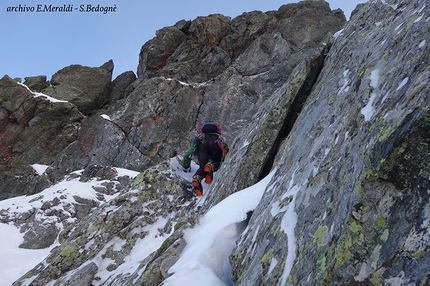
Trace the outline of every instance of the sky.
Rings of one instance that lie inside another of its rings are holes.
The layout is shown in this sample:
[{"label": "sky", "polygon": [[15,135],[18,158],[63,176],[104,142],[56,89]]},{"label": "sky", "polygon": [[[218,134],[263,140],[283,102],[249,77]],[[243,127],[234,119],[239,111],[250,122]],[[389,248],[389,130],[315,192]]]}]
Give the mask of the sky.
[{"label": "sky", "polygon": [[[193,20],[198,17],[218,13],[234,18],[242,13],[257,10],[264,12],[277,9],[284,4],[297,2],[299,1],[282,0],[219,0],[215,1],[201,0],[166,0],[161,2],[144,0],[107,0],[102,2],[101,7],[110,7],[110,12],[104,13],[97,11],[98,1],[92,0],[80,1],[72,0],[66,1],[58,0],[44,1],[26,0],[2,0],[0,4],[0,24],[2,28],[0,32],[0,78],[6,74],[13,78],[19,77],[23,79],[28,76],[46,75],[49,80],[53,74],[63,68],[73,64],[79,64],[84,66],[97,67],[112,59],[114,63],[113,79],[120,74],[130,70],[136,73],[140,49],[143,44],[154,37],[156,31],[164,27],[173,25],[180,20]],[[367,2],[364,0],[329,0],[331,9],[342,8],[348,20],[352,11],[357,4]],[[72,12],[43,12],[45,5],[56,7],[72,5]],[[87,12],[89,6],[96,10]]]}]

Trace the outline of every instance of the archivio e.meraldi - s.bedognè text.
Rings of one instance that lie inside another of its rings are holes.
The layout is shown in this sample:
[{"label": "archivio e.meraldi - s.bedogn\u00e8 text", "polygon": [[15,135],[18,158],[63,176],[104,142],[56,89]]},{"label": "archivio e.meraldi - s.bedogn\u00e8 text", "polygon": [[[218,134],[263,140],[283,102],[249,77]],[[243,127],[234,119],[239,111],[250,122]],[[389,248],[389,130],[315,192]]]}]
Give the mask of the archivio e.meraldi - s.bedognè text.
[{"label": "archivio e.meraldi - s.bedogn\u00e8 text", "polygon": [[118,11],[115,3],[113,6],[105,6],[98,4],[99,5],[83,4],[79,5],[79,7],[76,7],[72,4],[57,5],[49,4],[39,4],[31,6],[20,4],[16,6],[10,6],[6,8],[6,12],[42,12],[40,13],[47,12],[92,12],[105,14]]}]

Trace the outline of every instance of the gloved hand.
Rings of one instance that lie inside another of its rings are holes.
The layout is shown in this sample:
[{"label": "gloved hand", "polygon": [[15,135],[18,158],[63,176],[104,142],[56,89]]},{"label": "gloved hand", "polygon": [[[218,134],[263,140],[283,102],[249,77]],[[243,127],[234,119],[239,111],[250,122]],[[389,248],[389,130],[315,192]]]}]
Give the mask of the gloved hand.
[{"label": "gloved hand", "polygon": [[205,137],[205,134],[201,133],[197,135],[196,138],[197,138],[201,141],[203,141]]},{"label": "gloved hand", "polygon": [[184,172],[188,173],[191,172],[191,166],[186,168],[184,166],[183,168]]}]

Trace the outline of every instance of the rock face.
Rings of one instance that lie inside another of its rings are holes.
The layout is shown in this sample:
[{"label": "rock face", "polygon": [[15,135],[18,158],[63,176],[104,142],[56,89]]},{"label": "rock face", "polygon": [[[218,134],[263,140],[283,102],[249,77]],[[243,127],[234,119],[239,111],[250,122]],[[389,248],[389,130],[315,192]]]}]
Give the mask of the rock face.
[{"label": "rock face", "polygon": [[[232,281],[237,285],[424,285],[430,282],[429,230],[430,226],[430,105],[429,32],[430,6],[424,1],[389,0],[358,5],[347,24],[341,11],[331,11],[324,1],[306,1],[282,6],[278,11],[245,13],[233,20],[218,14],[183,22],[157,31],[156,37],[142,46],[137,74],[123,74],[110,84],[111,90],[103,110],[95,110],[75,120],[80,123],[79,132],[48,161],[41,162],[50,166],[41,177],[50,184],[69,180],[96,181],[97,201],[74,197],[73,213],[80,223],[63,224],[62,228],[34,221],[34,212],[14,217],[9,210],[0,210],[2,221],[13,222],[27,232],[24,247],[45,247],[35,234],[45,232],[48,243],[58,234],[60,243],[45,260],[17,281],[13,285],[39,285],[68,283],[82,285],[96,281],[97,285],[161,285],[186,245],[184,230],[195,225],[202,214],[231,194],[256,183],[273,171],[273,177],[230,257]],[[170,159],[185,150],[197,124],[208,119],[219,121],[229,141],[231,150],[208,191],[198,217],[184,194],[190,182],[172,172],[176,159]],[[9,102],[7,94],[21,94],[31,100],[34,94],[6,77],[1,80],[3,127],[14,123],[24,129],[31,116],[19,111],[20,103]],[[160,246],[129,271],[122,271],[121,266],[139,242],[154,236],[160,239]],[[143,172],[132,181],[118,177],[112,166]],[[46,211],[64,203],[58,197],[43,204]],[[110,272],[105,281],[99,274],[104,271]],[[54,214],[60,222],[65,213]],[[25,164],[42,163],[21,159]],[[116,197],[107,201],[106,195]]]},{"label": "rock face", "polygon": [[[200,17],[191,22],[181,21],[174,26],[158,30],[155,38],[148,42],[142,47],[139,58],[138,76],[145,78],[157,76],[172,77],[185,81],[198,82],[205,82],[214,78],[233,65],[239,74],[249,76],[271,71],[274,72],[282,70],[289,72],[303,57],[303,53],[310,52],[322,42],[328,31],[333,33],[346,21],[342,11],[331,11],[328,4],[323,1],[316,2],[304,1],[297,4],[284,5],[279,10],[265,13],[257,11],[246,13],[231,20],[227,17],[217,14],[206,17]],[[275,79],[280,81],[278,72]],[[288,64],[284,59],[289,58]]]},{"label": "rock face", "polygon": [[35,193],[49,185],[47,177],[39,178],[35,170],[28,165],[33,164],[41,164],[50,165],[55,159],[57,154],[77,138],[80,122],[84,117],[73,104],[66,102],[58,102],[36,92],[32,92],[24,86],[17,83],[5,75],[0,81],[0,170],[0,198],[4,199],[12,196]]},{"label": "rock face", "polygon": [[429,155],[429,67],[422,64],[429,60],[429,49],[425,39],[429,36],[428,27],[429,7],[421,1],[410,1],[406,6],[394,1],[391,5],[370,2],[354,12],[350,22],[341,32],[327,56],[324,67],[295,124],[276,156],[274,164],[277,174],[251,219],[250,226],[231,258],[234,281],[239,285],[284,284],[305,285],[311,281],[318,285],[351,285],[357,283],[361,285],[423,285],[429,282],[429,270],[424,268],[430,263],[428,252],[429,208],[428,177]]}]

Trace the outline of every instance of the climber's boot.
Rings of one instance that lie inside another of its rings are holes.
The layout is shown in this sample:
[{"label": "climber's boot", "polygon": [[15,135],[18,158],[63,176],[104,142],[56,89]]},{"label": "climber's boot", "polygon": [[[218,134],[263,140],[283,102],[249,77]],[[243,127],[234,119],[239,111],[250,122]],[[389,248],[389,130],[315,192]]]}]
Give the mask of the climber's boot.
[{"label": "climber's boot", "polygon": [[207,163],[204,168],[205,176],[205,178],[206,184],[210,184],[212,182],[213,178],[214,165],[211,163]]},{"label": "climber's boot", "polygon": [[203,191],[201,183],[201,179],[199,175],[194,175],[192,180],[192,184],[194,193],[198,196],[202,196],[203,195]]}]

